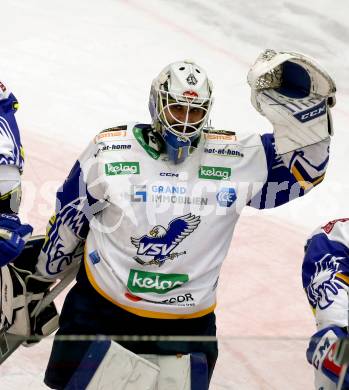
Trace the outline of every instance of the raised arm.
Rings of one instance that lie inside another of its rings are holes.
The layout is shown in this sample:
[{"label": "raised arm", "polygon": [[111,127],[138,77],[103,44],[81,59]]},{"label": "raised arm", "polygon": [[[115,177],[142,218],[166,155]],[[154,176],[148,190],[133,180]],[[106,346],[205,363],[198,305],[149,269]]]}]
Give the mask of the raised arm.
[{"label": "raised arm", "polygon": [[259,57],[249,73],[248,80],[251,87],[251,100],[254,107],[272,123],[274,131],[274,135],[268,134],[261,136],[266,155],[268,170],[268,177],[261,191],[251,202],[251,206],[258,208],[269,208],[278,206],[306,193],[323,180],[328,162],[329,154],[330,137],[333,133],[330,109],[335,103],[335,85],[328,73],[324,70],[313,60],[301,54],[281,52],[277,53],[271,50],[267,50]]}]

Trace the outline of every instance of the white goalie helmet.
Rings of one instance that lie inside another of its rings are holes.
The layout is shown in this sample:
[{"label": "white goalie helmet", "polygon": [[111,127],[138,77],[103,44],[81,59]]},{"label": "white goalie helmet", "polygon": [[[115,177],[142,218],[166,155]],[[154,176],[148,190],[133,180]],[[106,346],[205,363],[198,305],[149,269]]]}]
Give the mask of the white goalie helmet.
[{"label": "white goalie helmet", "polygon": [[192,61],[185,60],[172,63],[163,69],[160,73],[158,77],[153,80],[150,93],[149,108],[152,118],[154,129],[161,134],[165,142],[170,160],[174,160],[174,162],[181,162],[190,154],[192,143],[199,137],[202,130],[208,120],[213,100],[212,95],[212,84],[203,69]]}]

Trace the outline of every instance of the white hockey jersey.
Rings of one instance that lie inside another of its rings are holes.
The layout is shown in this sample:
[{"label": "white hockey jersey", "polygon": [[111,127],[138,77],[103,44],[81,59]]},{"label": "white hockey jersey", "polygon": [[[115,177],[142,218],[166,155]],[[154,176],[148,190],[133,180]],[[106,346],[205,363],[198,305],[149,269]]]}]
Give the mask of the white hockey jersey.
[{"label": "white hockey jersey", "polygon": [[71,264],[75,249],[81,241],[85,241],[84,262],[89,281],[100,294],[116,305],[137,315],[156,318],[190,318],[202,316],[214,310],[216,303],[216,293],[221,265],[228,251],[235,226],[242,208],[247,204],[257,208],[275,207],[302,195],[323,179],[328,160],[329,139],[301,150],[281,156],[276,156],[273,134],[252,135],[239,140],[233,132],[212,130],[205,132],[193,154],[182,163],[175,165],[168,162],[165,155],[150,147],[145,139],[151,125],[131,124],[102,131],[77,161],[65,183],[57,194],[56,214],[51,218],[44,247],[39,258],[38,270],[47,277],[58,277]]},{"label": "white hockey jersey", "polygon": [[307,295],[308,300],[314,312],[318,329],[321,329],[330,325],[336,325],[340,327],[344,327],[348,326],[348,298],[349,274],[349,218],[344,218],[331,221],[315,230],[307,242],[305,255],[302,270],[302,274],[303,286]]},{"label": "white hockey jersey", "polygon": [[0,212],[17,212],[20,200],[20,174],[22,173],[24,161],[24,155],[19,131],[15,117],[15,113],[17,108],[17,101],[13,94],[8,92],[7,88],[0,82]]},{"label": "white hockey jersey", "polygon": [[6,93],[7,89],[0,81],[0,165],[3,166],[5,165],[10,166],[17,166],[21,172],[23,168],[24,159],[19,130],[17,124],[15,117],[15,113],[17,108],[17,101],[12,93]]},{"label": "white hockey jersey", "polygon": [[[343,328],[348,326],[348,298],[349,276],[349,218],[344,218],[331,221],[315,230],[307,241],[305,255],[302,268],[302,274],[303,286],[315,317],[317,327],[318,331],[329,326],[337,326]],[[336,384],[327,377],[319,370],[315,370],[315,390],[334,390],[337,388]]]}]

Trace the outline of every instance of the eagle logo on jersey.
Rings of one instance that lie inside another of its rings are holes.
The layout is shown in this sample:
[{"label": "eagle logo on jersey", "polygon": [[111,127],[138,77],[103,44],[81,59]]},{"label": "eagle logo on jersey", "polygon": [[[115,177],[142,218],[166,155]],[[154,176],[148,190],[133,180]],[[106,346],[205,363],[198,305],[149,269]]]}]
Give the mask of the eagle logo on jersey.
[{"label": "eagle logo on jersey", "polygon": [[[139,238],[131,237],[131,242],[137,249],[137,255],[146,256],[145,258],[141,258],[138,256],[133,257],[139,264],[146,265],[155,265],[162,266],[168,259],[172,260],[177,257],[186,253],[185,251],[178,253],[172,251],[188,236],[197,228],[200,222],[200,217],[189,213],[185,215],[171,220],[167,228],[161,225],[157,225],[152,228],[148,234],[146,234]],[[150,260],[146,260],[150,257],[152,257]]]},{"label": "eagle logo on jersey", "polygon": [[343,288],[340,282],[336,277],[336,274],[341,271],[339,270],[340,264],[337,258],[330,255],[325,255],[321,260],[316,263],[316,269],[314,274],[311,279],[311,282],[307,288],[307,294],[311,305],[315,308],[317,307],[323,310],[330,306],[333,302],[335,298],[338,294],[339,289]]}]

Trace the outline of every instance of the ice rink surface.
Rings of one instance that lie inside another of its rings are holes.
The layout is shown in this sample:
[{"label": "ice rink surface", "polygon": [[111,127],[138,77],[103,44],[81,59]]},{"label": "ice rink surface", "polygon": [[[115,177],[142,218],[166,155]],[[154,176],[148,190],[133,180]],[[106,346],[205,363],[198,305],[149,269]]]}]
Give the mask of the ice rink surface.
[{"label": "ice rink surface", "polygon": [[[300,270],[304,240],[316,226],[331,219],[348,216],[348,136],[346,127],[349,120],[349,31],[347,19],[349,5],[346,0],[331,2],[327,0],[292,1],[192,0],[73,0],[1,0],[0,79],[11,87],[21,104],[17,116],[26,153],[26,165],[23,179],[24,195],[21,213],[23,219],[33,224],[37,233],[43,233],[54,206],[54,193],[79,154],[95,134],[102,129],[130,121],[149,122],[147,107],[149,88],[153,77],[169,62],[185,58],[194,59],[206,69],[214,84],[215,99],[212,120],[216,128],[230,129],[242,133],[271,131],[271,125],[255,112],[249,101],[249,88],[246,82],[246,74],[259,52],[266,48],[289,51],[300,51],[315,58],[330,71],[338,84],[337,104],[333,111],[335,127],[331,159],[325,182],[304,198],[270,211],[245,210],[237,226],[229,254],[223,266],[218,293],[217,323],[220,345],[220,354],[211,388],[215,390],[230,389],[299,390],[312,389],[312,371],[304,359],[307,339],[314,330],[313,320],[301,287]],[[52,342],[47,340],[29,349],[20,348],[0,369],[0,389],[45,389],[41,381]]]}]

